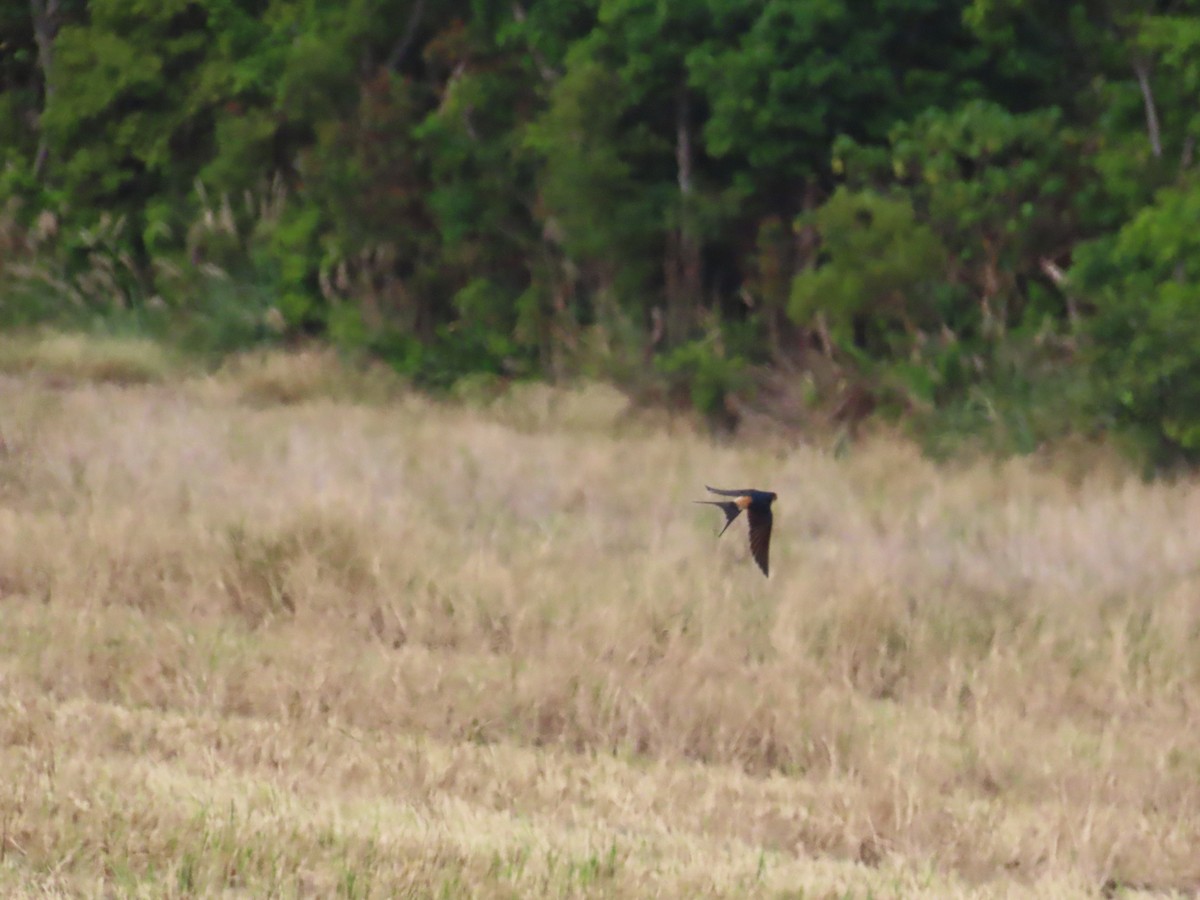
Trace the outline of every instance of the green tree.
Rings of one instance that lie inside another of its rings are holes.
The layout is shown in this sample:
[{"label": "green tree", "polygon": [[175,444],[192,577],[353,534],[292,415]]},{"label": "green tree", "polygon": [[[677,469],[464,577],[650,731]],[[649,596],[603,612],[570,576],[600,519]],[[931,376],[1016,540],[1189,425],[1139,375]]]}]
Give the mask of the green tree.
[{"label": "green tree", "polygon": [[547,110],[527,127],[524,141],[539,163],[537,182],[539,210],[548,239],[561,248],[569,268],[578,271],[577,316],[583,320],[615,310],[622,298],[635,297],[649,278],[654,257],[647,250],[661,233],[661,216],[655,217],[655,203],[639,181],[632,157],[654,139],[643,126],[627,127],[623,117],[627,109],[618,76],[583,50],[568,55],[566,73],[552,87]]},{"label": "green tree", "polygon": [[1193,226],[1200,214],[1200,187],[1191,179],[1183,186],[1161,190],[1156,199],[1116,233],[1079,247],[1071,273],[1073,282],[1095,308],[1089,322],[1090,349],[1087,359],[1094,366],[1102,412],[1135,435],[1153,462],[1200,459],[1200,232]]},{"label": "green tree", "polygon": [[[736,275],[764,324],[773,353],[804,345],[788,326],[787,293],[777,287],[816,262],[817,243],[809,214],[836,185],[839,173],[833,172],[831,146],[842,135],[867,146],[881,146],[893,128],[930,108],[952,108],[992,90],[990,61],[978,41],[973,41],[962,20],[963,5],[924,0],[850,3],[833,0],[803,4],[773,0],[755,5],[709,0],[718,39],[697,46],[688,54],[691,82],[709,112],[703,128],[707,151],[720,163],[716,176],[737,211],[722,223],[726,245],[738,263]],[[801,215],[801,228],[781,235],[779,225]]]},{"label": "green tree", "polygon": [[710,0],[718,32],[735,38],[697,46],[689,56],[693,84],[702,92],[712,110],[704,129],[710,152],[739,161],[744,186],[783,200],[787,213],[798,211],[798,191],[807,176],[828,173],[829,148],[836,135],[845,134],[864,141],[883,141],[892,127],[931,106],[953,106],[981,94],[983,88],[978,79],[984,60],[979,48],[965,41],[961,7],[934,0],[875,0],[867,6],[833,0],[803,4],[774,0],[752,7],[723,0]]},{"label": "green tree", "polygon": [[[1076,197],[1095,178],[1082,156],[1082,139],[1065,124],[1056,108],[1015,115],[992,103],[974,101],[954,110],[931,109],[894,128],[887,147],[866,147],[844,138],[834,145],[834,165],[852,184],[902,187],[911,196],[918,218],[936,232],[949,253],[941,281],[961,289],[966,302],[960,310],[947,310],[945,323],[960,337],[999,336],[1025,317],[1031,292],[1048,301],[1033,311],[1064,320],[1066,308],[1046,276],[1069,251],[1081,226]],[[1046,287],[1038,293],[1031,286],[1041,279]]]},{"label": "green tree", "polygon": [[821,241],[822,264],[799,273],[793,281],[789,311],[794,321],[821,329],[840,350],[864,352],[874,356],[902,355],[918,334],[938,326],[932,288],[944,270],[946,251],[930,226],[918,222],[910,201],[904,195],[888,196],[871,191],[854,192],[842,187],[811,217]]}]

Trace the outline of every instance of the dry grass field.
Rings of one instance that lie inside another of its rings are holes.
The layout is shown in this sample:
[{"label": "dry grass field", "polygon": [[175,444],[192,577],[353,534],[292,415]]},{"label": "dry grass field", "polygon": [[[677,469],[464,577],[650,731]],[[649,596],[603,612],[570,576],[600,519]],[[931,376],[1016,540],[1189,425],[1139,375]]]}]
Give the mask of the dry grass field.
[{"label": "dry grass field", "polygon": [[[674,424],[629,416],[620,397],[604,390],[525,388],[475,408],[432,403],[315,353],[249,358],[209,376],[186,372],[149,345],[53,338],[0,345],[0,896],[192,897],[1056,897],[1194,895],[1200,888],[1200,481],[1146,484],[1114,463],[1046,459],[939,467],[896,440],[866,441],[842,459],[798,443],[720,444]],[[693,504],[706,483],[779,492],[770,580],[750,562],[743,520],[717,542],[720,512]]]}]

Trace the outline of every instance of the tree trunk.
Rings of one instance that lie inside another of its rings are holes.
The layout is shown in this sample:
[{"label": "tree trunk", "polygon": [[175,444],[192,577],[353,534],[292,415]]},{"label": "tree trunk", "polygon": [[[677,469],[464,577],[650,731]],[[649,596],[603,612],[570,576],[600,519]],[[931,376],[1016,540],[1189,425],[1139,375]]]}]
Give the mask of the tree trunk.
[{"label": "tree trunk", "polygon": [[[42,74],[43,90],[42,111],[48,106],[54,91],[52,77],[54,43],[60,24],[61,0],[29,0],[35,41],[38,49],[38,64]],[[39,142],[34,165],[34,177],[40,178],[48,161],[49,149],[39,117]]]},{"label": "tree trunk", "polygon": [[[795,230],[793,276],[816,265],[820,247],[819,233],[811,221],[810,214],[818,207],[820,196],[816,179],[811,177],[806,181],[801,203],[801,210],[805,223]],[[796,328],[787,315],[786,303],[777,314],[778,319],[777,328],[781,333],[794,335],[795,352],[802,353],[807,334],[805,330]],[[817,317],[816,333],[822,349],[827,357],[833,358],[833,342],[823,315]],[[781,351],[786,357],[786,351],[782,351],[783,344],[781,340]]]},{"label": "tree trunk", "polygon": [[676,148],[677,180],[680,194],[678,225],[668,237],[666,252],[666,281],[667,307],[665,331],[668,345],[677,345],[685,339],[695,318],[695,310],[702,291],[702,266],[701,247],[696,228],[694,212],[693,155],[689,99],[686,87],[681,86],[678,94]]}]

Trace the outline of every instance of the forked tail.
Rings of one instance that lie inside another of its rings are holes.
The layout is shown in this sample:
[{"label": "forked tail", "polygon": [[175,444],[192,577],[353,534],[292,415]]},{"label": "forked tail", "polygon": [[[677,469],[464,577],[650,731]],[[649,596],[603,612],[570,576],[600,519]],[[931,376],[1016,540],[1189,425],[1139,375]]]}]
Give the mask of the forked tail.
[{"label": "forked tail", "polygon": [[721,536],[728,527],[738,516],[743,511],[735,502],[729,501],[692,501],[696,503],[716,506],[722,509],[726,516],[726,521],[724,526],[717,536]]}]

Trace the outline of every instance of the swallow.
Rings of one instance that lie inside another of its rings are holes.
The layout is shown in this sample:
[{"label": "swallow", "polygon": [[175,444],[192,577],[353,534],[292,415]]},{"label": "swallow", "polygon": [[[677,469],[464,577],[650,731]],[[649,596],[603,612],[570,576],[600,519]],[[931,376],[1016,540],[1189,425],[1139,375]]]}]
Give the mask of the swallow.
[{"label": "swallow", "polygon": [[728,501],[692,501],[696,503],[719,506],[725,514],[726,522],[718,536],[722,535],[743,510],[748,510],[750,548],[753,557],[765,576],[769,576],[769,548],[773,519],[771,505],[777,498],[777,493],[752,489],[740,490],[726,490],[710,488],[706,484],[706,489],[714,494],[736,498]]}]

